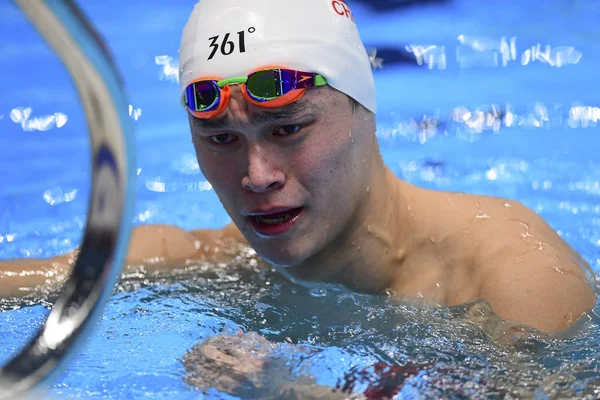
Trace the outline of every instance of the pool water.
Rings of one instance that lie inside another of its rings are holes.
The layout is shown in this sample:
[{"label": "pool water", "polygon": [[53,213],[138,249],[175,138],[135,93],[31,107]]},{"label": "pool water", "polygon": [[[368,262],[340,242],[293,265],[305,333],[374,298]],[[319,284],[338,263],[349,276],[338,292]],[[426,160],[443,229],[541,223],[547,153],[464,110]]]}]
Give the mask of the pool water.
[{"label": "pool water", "polygon": [[[192,270],[152,280],[131,276],[120,283],[91,336],[72,363],[48,390],[50,398],[247,398],[280,396],[278,384],[310,376],[319,385],[351,391],[394,395],[398,398],[596,398],[600,397],[600,333],[595,312],[560,340],[537,335],[514,346],[500,346],[466,319],[475,304],[445,308],[420,307],[384,297],[355,294],[333,286],[306,288],[293,284],[275,272],[257,270],[252,252],[247,252],[233,265],[199,265]],[[378,134],[385,161],[398,176],[424,187],[500,196],[520,201],[538,212],[587,260],[594,271],[600,271],[600,127],[600,84],[596,73],[600,57],[600,5],[591,0],[553,0],[543,4],[527,0],[508,4],[460,0],[452,2],[428,2],[426,6],[401,6],[383,11],[360,2],[350,2],[366,46],[377,49],[373,62],[383,59],[383,67],[375,72],[378,95]],[[85,120],[69,75],[12,3],[0,4],[0,172],[0,259],[53,256],[76,248],[82,234],[89,195],[89,159]],[[82,5],[107,41],[124,76],[136,130],[138,185],[134,223],[169,223],[188,229],[222,226],[230,221],[195,162],[184,110],[178,105],[178,86],[173,80],[179,36],[194,2],[118,2],[113,0]],[[213,388],[201,392],[186,383],[185,354],[197,344],[222,333],[235,339],[237,331],[256,332],[275,344],[261,385],[230,394]],[[26,300],[4,300],[0,305],[1,360],[7,360],[43,322],[53,296],[41,294]]]}]

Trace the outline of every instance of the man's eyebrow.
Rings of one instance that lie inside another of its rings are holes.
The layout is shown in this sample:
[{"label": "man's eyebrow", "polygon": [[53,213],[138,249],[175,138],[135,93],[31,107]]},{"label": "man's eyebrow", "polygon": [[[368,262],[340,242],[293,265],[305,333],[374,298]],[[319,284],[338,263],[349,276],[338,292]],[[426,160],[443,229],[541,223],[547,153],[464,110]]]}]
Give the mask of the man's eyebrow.
[{"label": "man's eyebrow", "polygon": [[[258,113],[253,113],[250,118],[250,122],[255,125],[264,125],[282,120],[293,118],[304,111],[312,111],[316,108],[312,104],[307,101],[298,100],[298,101],[281,107]],[[193,117],[194,123],[197,126],[205,129],[214,130],[219,130],[227,128],[230,128],[235,125],[231,123],[228,117],[224,117],[211,119],[202,119]]]}]

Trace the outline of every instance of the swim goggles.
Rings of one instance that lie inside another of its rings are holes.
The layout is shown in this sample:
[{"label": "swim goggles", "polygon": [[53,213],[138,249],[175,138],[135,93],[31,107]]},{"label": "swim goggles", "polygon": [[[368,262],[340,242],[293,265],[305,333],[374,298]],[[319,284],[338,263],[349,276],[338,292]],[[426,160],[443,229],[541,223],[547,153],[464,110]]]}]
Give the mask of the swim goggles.
[{"label": "swim goggles", "polygon": [[270,108],[280,107],[295,102],[303,96],[307,88],[322,86],[327,84],[326,78],[317,74],[276,67],[268,67],[252,72],[246,77],[239,77],[222,80],[217,77],[205,77],[192,82],[187,87],[184,93],[184,102],[190,113],[198,118],[205,119],[211,118],[222,112],[227,106],[230,94],[229,84],[241,84],[244,97],[251,103],[258,106]]}]

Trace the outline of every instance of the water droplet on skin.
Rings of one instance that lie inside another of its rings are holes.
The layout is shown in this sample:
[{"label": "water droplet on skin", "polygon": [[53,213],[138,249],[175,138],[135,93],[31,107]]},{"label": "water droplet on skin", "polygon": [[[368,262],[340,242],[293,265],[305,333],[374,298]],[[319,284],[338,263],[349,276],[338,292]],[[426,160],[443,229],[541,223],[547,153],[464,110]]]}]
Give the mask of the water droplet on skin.
[{"label": "water droplet on skin", "polygon": [[382,294],[385,296],[390,297],[395,297],[397,295],[395,291],[394,290],[390,288],[386,288],[383,292]]},{"label": "water droplet on skin", "polygon": [[520,234],[520,236],[524,238],[531,237],[530,233],[529,232],[530,228],[528,224],[518,220],[515,221],[521,225],[521,226],[525,228],[525,232]]},{"label": "water droplet on skin", "polygon": [[366,191],[368,194],[370,192],[370,188],[371,187],[367,186]]},{"label": "water droplet on skin", "polygon": [[490,218],[487,214],[483,213],[481,213],[474,217],[482,223],[485,224],[488,219],[490,219]]},{"label": "water droplet on skin", "polygon": [[440,288],[441,287],[441,283],[439,282],[437,282],[436,285],[437,288]]},{"label": "water droplet on skin", "polygon": [[513,207],[512,206],[510,203],[506,203],[505,202],[504,207],[509,208]]},{"label": "water droplet on skin", "polygon": [[424,298],[423,294],[420,292],[417,293],[417,298],[421,299]]},{"label": "water droplet on skin", "polygon": [[351,139],[352,135],[352,131],[349,132],[349,136]]},{"label": "water droplet on skin", "polygon": [[565,272],[560,266],[554,266],[553,269],[554,270],[559,273],[564,275],[564,271]]}]

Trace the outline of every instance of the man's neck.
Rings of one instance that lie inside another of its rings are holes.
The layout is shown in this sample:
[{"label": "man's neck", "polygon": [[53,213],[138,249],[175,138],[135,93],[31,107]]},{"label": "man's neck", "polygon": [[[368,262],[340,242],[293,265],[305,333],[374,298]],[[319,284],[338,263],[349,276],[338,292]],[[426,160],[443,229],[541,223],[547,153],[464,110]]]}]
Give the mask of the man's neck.
[{"label": "man's neck", "polygon": [[411,206],[404,188],[409,186],[397,179],[378,156],[372,168],[370,185],[365,191],[365,197],[341,234],[327,248],[311,257],[298,266],[282,268],[282,273],[293,280],[302,281],[322,282],[342,284],[356,291],[371,293],[382,293],[392,286],[393,281],[408,252],[407,242],[411,229]]}]

